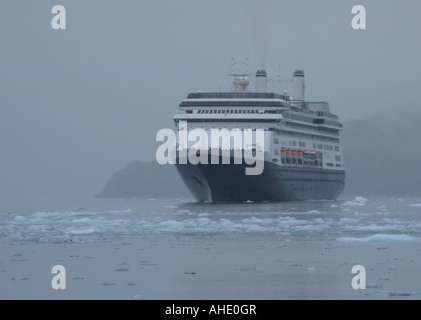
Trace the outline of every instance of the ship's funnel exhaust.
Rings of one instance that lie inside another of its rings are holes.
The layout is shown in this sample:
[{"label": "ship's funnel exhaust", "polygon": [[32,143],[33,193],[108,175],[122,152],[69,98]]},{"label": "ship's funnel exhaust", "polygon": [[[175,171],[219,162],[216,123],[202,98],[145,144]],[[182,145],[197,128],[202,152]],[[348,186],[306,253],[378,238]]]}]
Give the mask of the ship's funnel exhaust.
[{"label": "ship's funnel exhaust", "polygon": [[296,70],[293,74],[293,100],[305,101],[305,89],[304,78],[304,74],[303,70]]},{"label": "ship's funnel exhaust", "polygon": [[267,91],[267,75],[265,70],[258,70],[256,73],[256,92],[266,93]]}]

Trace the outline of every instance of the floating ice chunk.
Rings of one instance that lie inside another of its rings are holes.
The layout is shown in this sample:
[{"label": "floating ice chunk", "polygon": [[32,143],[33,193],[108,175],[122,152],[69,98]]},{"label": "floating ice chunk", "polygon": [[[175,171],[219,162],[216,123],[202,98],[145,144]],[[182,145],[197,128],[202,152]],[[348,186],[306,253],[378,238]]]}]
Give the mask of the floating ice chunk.
[{"label": "floating ice chunk", "polygon": [[160,230],[165,231],[182,231],[184,228],[184,223],[172,220],[170,221],[163,221],[159,223]]},{"label": "floating ice chunk", "polygon": [[19,215],[15,217],[13,221],[16,223],[22,223],[26,222],[27,219],[25,217],[21,216],[20,217]]},{"label": "floating ice chunk", "polygon": [[125,210],[116,210],[106,211],[107,213],[114,214],[126,214],[131,213],[134,211],[131,209],[127,209]]},{"label": "floating ice chunk", "polygon": [[333,204],[329,207],[334,208],[336,208],[339,207],[335,204]]},{"label": "floating ice chunk", "polygon": [[203,212],[205,213],[201,213],[197,215],[200,217],[204,217],[209,216],[209,213]]},{"label": "floating ice chunk", "polygon": [[360,196],[356,196],[355,198],[355,202],[356,201],[360,203],[364,203],[368,202],[368,199],[365,198]]},{"label": "floating ice chunk", "polygon": [[362,238],[356,238],[346,237],[338,238],[335,240],[342,242],[388,242],[392,243],[413,242],[421,241],[421,238],[411,236],[404,234],[397,235],[383,234],[374,234],[374,235]]},{"label": "floating ice chunk", "polygon": [[96,232],[96,229],[92,228],[89,228],[85,229],[72,229],[67,231],[68,234],[77,235],[85,235],[92,234]]},{"label": "floating ice chunk", "polygon": [[411,204],[408,206],[415,207],[421,207],[421,203],[416,203],[418,204]]},{"label": "floating ice chunk", "polygon": [[342,205],[357,205],[361,206],[366,204],[369,200],[365,198],[360,196],[357,196],[353,199],[355,200],[350,200],[343,203]]},{"label": "floating ice chunk", "polygon": [[315,213],[319,213],[319,211],[317,210],[311,210],[307,212],[310,214]]},{"label": "floating ice chunk", "polygon": [[342,224],[346,224],[351,223],[356,224],[354,223],[359,223],[360,221],[359,219],[349,218],[340,218],[339,223]]}]

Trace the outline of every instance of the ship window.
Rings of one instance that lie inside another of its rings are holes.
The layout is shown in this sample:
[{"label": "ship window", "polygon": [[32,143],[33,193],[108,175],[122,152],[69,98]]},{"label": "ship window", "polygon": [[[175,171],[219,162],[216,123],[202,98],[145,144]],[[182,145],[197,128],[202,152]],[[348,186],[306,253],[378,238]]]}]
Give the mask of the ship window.
[{"label": "ship window", "polygon": [[339,152],[339,146],[335,146],[335,151]]},{"label": "ship window", "polygon": [[317,147],[319,149],[323,150],[323,145],[322,144],[318,144]]},{"label": "ship window", "polygon": [[279,139],[275,138],[274,140],[274,144],[279,144]]},{"label": "ship window", "polygon": [[233,110],[230,110],[230,114],[234,113],[233,112]]},{"label": "ship window", "polygon": [[198,110],[197,113],[201,113],[201,110]]},{"label": "ship window", "polygon": [[335,158],[336,161],[341,161],[341,156],[336,155]]},{"label": "ship window", "polygon": [[209,112],[209,110],[206,110],[205,113],[208,114]]},{"label": "ship window", "polygon": [[278,159],[277,158],[273,158],[272,161],[276,163],[278,162]]},{"label": "ship window", "polygon": [[317,144],[313,143],[313,148],[316,149],[316,145]]},{"label": "ship window", "polygon": [[222,113],[221,112],[221,110],[218,110],[218,114]]},{"label": "ship window", "polygon": [[274,151],[274,155],[278,155],[278,150],[276,148]]},{"label": "ship window", "polygon": [[306,143],[302,141],[299,141],[299,147],[306,147]]}]

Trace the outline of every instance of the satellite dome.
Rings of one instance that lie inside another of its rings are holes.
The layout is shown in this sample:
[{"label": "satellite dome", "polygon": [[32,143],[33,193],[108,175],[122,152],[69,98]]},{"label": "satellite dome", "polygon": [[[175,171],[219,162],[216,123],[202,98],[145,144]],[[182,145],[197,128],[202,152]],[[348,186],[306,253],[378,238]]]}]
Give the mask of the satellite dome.
[{"label": "satellite dome", "polygon": [[244,91],[247,87],[249,85],[249,81],[250,82],[248,77],[246,76],[241,76],[238,81],[238,83],[243,90]]}]

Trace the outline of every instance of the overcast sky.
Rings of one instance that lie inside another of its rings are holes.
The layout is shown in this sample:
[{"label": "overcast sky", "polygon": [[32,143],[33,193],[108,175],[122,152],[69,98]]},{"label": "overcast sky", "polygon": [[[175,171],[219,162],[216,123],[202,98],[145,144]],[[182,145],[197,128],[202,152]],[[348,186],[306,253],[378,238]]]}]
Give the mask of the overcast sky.
[{"label": "overcast sky", "polygon": [[[421,39],[421,2],[416,0],[395,1],[281,0],[266,1],[222,0],[203,1],[197,0],[72,0],[34,1],[0,0],[0,199],[26,196],[47,197],[60,193],[72,197],[97,194],[113,173],[132,160],[154,160],[156,148],[155,136],[158,129],[172,127],[172,117],[182,99],[191,91],[217,91],[230,89],[231,57],[240,62],[248,56],[250,73],[265,68],[270,78],[290,78],[294,69],[303,69],[306,76],[306,99],[329,101],[332,110],[344,120],[367,117],[383,112],[394,114],[400,111],[415,112],[419,110]],[[352,7],[357,4],[364,5],[367,13],[367,30],[352,30]],[[58,3],[66,8],[67,30],[53,30],[51,8]]]}]

